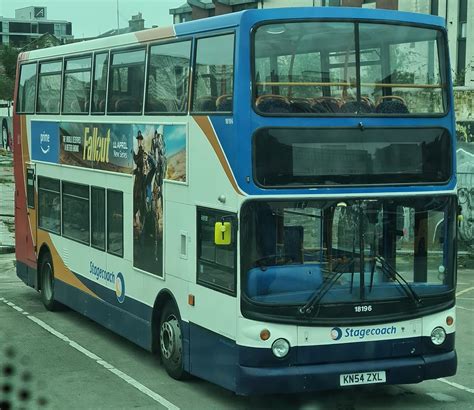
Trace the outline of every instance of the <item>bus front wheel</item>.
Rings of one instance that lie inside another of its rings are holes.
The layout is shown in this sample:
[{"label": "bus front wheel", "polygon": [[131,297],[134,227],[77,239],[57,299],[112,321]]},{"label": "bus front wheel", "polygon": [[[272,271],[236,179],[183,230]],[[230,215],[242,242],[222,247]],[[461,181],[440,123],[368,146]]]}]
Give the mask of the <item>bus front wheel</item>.
[{"label": "bus front wheel", "polygon": [[160,353],[163,364],[168,374],[173,378],[179,380],[186,378],[186,373],[183,364],[183,345],[180,321],[178,310],[172,303],[167,303],[162,312],[160,324]]},{"label": "bus front wheel", "polygon": [[42,259],[40,267],[41,281],[41,299],[43,303],[47,310],[53,311],[58,310],[59,304],[54,298],[54,286],[55,282],[54,275],[54,269],[51,255],[47,252]]}]

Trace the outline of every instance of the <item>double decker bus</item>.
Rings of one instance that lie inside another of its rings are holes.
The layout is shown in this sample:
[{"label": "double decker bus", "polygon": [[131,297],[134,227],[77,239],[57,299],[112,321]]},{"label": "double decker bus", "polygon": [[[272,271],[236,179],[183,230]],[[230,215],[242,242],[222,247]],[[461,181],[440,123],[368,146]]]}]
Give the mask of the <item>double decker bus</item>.
[{"label": "double decker bus", "polygon": [[404,384],[453,375],[456,371],[455,334],[456,234],[457,216],[453,98],[444,21],[438,17],[381,10],[334,8],[288,8],[244,12],[25,53],[19,56],[14,125],[16,192],[16,240],[17,274],[26,284],[37,289],[47,310],[64,304],[143,347],[158,353],[167,372],[178,380],[190,373],[240,394],[313,391],[362,384]]}]

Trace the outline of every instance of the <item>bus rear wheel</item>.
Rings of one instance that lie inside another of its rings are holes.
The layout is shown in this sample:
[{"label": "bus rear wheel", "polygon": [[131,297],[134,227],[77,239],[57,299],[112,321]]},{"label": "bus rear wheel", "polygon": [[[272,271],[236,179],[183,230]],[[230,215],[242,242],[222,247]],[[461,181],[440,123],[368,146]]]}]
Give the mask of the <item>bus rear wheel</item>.
[{"label": "bus rear wheel", "polygon": [[180,321],[178,310],[173,303],[167,303],[164,308],[161,316],[160,327],[160,353],[162,362],[168,374],[173,378],[177,380],[182,380],[186,378],[187,374],[184,369],[183,362],[183,345]]},{"label": "bus rear wheel", "polygon": [[41,293],[41,299],[46,309],[51,311],[55,311],[59,309],[59,303],[55,300],[54,295],[55,288],[54,269],[52,259],[50,253],[46,253],[43,257],[41,261],[40,267]]}]

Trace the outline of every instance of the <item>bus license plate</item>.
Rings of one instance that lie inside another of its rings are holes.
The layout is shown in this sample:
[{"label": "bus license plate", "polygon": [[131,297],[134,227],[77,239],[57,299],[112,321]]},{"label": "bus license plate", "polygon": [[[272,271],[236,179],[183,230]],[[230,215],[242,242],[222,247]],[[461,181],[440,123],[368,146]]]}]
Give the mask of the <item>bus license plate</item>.
[{"label": "bus license plate", "polygon": [[380,371],[376,372],[366,372],[360,373],[344,374],[340,375],[340,386],[358,385],[365,384],[383,383],[386,382],[386,375],[385,371]]}]

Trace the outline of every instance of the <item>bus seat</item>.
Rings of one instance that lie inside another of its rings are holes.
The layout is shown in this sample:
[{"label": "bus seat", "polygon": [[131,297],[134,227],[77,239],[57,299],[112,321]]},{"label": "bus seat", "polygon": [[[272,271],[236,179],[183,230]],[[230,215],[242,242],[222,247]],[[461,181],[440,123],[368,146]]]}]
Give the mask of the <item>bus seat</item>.
[{"label": "bus seat", "polygon": [[119,98],[115,103],[115,112],[140,112],[141,110],[140,104],[138,100],[136,98],[130,97],[122,97],[124,98]]},{"label": "bus seat", "polygon": [[224,94],[217,98],[216,102],[216,106],[218,111],[225,111],[229,112],[232,111],[233,107],[233,95],[231,94]]},{"label": "bus seat", "polygon": [[193,107],[195,111],[210,112],[215,112],[216,110],[216,102],[217,98],[213,96],[209,95],[208,96],[204,96],[197,98],[195,102]]},{"label": "bus seat", "polygon": [[256,298],[269,295],[290,293],[288,292],[313,291],[321,286],[323,282],[323,278],[320,264],[289,264],[291,265],[267,266],[263,271],[261,267],[256,267],[249,270],[247,274],[247,295],[252,298]]},{"label": "bus seat", "polygon": [[312,102],[310,99],[300,98],[295,98],[290,100],[290,111],[293,113],[309,113],[313,112],[311,108]]},{"label": "bus seat", "polygon": [[168,112],[168,108],[164,102],[160,100],[153,99],[149,101],[148,101],[146,105],[146,111],[149,112]]},{"label": "bus seat", "polygon": [[286,97],[278,95],[269,94],[260,96],[256,99],[256,106],[259,111],[267,113],[289,113],[291,110],[290,103]]},{"label": "bus seat", "polygon": [[352,101],[347,101],[341,106],[340,111],[343,113],[372,113],[374,112],[374,108],[365,100],[361,100],[359,103],[359,101],[351,100]]},{"label": "bus seat", "polygon": [[304,230],[303,226],[284,226],[284,251],[285,255],[291,258],[293,262],[302,263],[303,261],[303,246]]},{"label": "bus seat", "polygon": [[340,112],[340,101],[337,99],[333,97],[321,97],[317,99],[316,99],[314,103],[312,104],[311,108],[313,112],[318,113],[335,113]]},{"label": "bus seat", "polygon": [[106,101],[105,97],[104,99],[99,100],[95,108],[95,112],[105,112]]},{"label": "bus seat", "polygon": [[385,114],[408,114],[409,112],[408,108],[404,99],[401,97],[393,95],[388,96],[384,96],[379,99],[376,106],[375,111],[376,113]]}]

